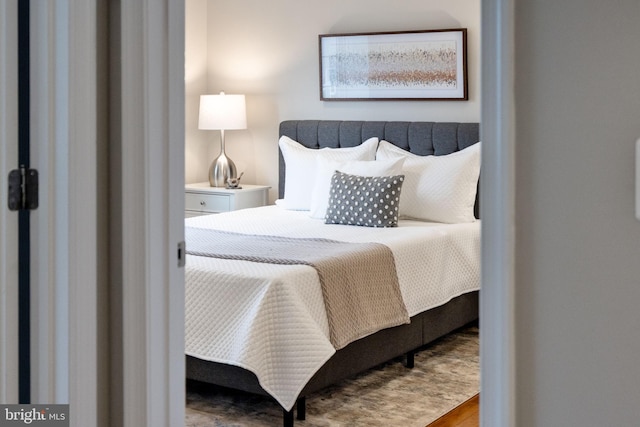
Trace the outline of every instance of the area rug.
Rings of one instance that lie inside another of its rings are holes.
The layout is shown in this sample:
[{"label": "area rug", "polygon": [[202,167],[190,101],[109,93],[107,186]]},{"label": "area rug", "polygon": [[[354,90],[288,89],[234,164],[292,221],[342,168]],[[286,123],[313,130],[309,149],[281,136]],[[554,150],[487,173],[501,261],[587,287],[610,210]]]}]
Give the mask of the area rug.
[{"label": "area rug", "polygon": [[[474,325],[445,336],[419,351],[415,356],[415,366],[412,370],[405,367],[401,358],[396,359],[307,397],[306,421],[295,420],[295,426],[310,427],[366,426],[371,427],[423,427],[479,392],[479,329]],[[272,399],[196,383],[189,383],[187,388],[186,427],[270,427],[282,425],[282,409]]]}]

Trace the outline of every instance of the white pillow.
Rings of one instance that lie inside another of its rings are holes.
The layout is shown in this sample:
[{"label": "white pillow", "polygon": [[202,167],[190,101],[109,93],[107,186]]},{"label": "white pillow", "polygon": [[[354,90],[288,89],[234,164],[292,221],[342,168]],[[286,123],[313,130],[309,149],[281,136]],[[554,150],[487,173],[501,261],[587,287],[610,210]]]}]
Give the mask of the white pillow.
[{"label": "white pillow", "polygon": [[403,167],[405,178],[400,200],[400,217],[447,223],[475,222],[474,207],[480,170],[480,143],[474,144],[460,151],[441,156],[419,156],[402,149],[386,141],[381,141],[377,151],[377,159],[391,159],[400,157],[405,159]]},{"label": "white pillow", "polygon": [[316,158],[322,158],[334,160],[374,160],[379,138],[371,138],[365,141],[359,146],[343,148],[330,148],[314,149],[308,148],[286,136],[282,136],[279,141],[279,146],[284,158],[286,169],[283,207],[290,210],[309,210],[311,202],[311,191],[314,187],[316,172]]},{"label": "white pillow", "polygon": [[329,193],[331,185],[331,179],[336,170],[347,174],[370,177],[377,177],[397,175],[402,174],[402,166],[404,162],[404,158],[400,158],[385,160],[367,161],[363,160],[351,161],[337,161],[320,157],[317,159],[315,183],[311,196],[310,213],[311,217],[324,219],[329,201]]}]

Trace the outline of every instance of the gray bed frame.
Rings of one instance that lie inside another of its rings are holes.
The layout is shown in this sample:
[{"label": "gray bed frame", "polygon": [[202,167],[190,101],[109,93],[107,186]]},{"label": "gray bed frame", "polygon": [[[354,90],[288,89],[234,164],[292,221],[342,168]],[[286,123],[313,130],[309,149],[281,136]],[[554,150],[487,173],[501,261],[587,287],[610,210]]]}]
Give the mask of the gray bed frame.
[{"label": "gray bed frame", "polygon": [[[300,394],[297,406],[297,419],[305,419],[305,396],[343,379],[350,377],[394,358],[407,355],[407,367],[413,367],[413,355],[417,349],[457,329],[478,319],[478,302],[479,292],[475,291],[455,298],[444,305],[413,316],[409,324],[383,330],[354,342],[337,352],[309,381]],[[280,123],[280,136],[285,135],[310,148],[347,147],[358,145],[370,137],[379,137],[415,154],[424,155],[446,155],[479,142],[479,123],[469,123],[415,122],[292,120]],[[259,384],[256,375],[239,367],[207,361],[187,356],[186,361],[186,379],[199,381],[253,393],[270,396]],[[286,173],[283,157],[280,153],[279,168],[279,196],[283,198]],[[284,427],[293,426],[293,410],[284,412]],[[478,199],[474,210],[478,218]]]}]

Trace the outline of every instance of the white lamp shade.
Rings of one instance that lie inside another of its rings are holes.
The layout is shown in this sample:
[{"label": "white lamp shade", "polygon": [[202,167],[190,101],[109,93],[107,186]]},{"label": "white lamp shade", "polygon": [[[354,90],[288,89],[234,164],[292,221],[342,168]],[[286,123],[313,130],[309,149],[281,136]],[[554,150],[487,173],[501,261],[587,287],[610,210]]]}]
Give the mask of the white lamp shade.
[{"label": "white lamp shade", "polygon": [[226,130],[247,129],[245,95],[229,95],[222,92],[218,95],[200,95],[199,122],[199,129],[210,130]]}]

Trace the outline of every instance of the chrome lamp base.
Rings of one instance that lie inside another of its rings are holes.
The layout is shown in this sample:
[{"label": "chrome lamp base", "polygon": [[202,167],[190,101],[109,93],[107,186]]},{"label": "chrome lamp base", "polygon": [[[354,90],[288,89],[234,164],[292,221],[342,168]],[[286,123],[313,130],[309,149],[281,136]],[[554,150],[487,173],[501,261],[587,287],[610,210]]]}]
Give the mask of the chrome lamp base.
[{"label": "chrome lamp base", "polygon": [[220,154],[211,164],[209,170],[209,182],[211,187],[224,187],[228,184],[228,179],[233,179],[237,178],[237,170],[235,165],[232,160],[227,157],[225,153],[225,131],[221,129],[221,141]]},{"label": "chrome lamp base", "polygon": [[232,160],[227,157],[223,151],[211,164],[209,170],[209,182],[211,187],[223,187],[227,186],[227,179],[235,179],[237,176],[237,170],[235,165]]}]

